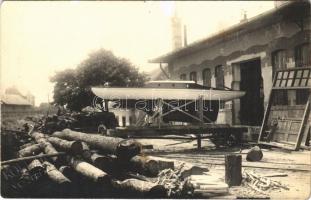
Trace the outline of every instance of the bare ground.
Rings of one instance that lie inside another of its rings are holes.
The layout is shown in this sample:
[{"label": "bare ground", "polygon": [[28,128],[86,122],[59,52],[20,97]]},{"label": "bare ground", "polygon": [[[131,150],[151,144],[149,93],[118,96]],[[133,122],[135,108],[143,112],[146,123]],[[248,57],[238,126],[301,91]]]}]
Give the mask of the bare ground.
[{"label": "bare ground", "polygon": [[203,140],[202,143],[203,150],[200,151],[196,150],[196,141],[152,139],[140,139],[139,141],[145,145],[153,145],[153,150],[146,150],[146,153],[177,160],[190,162],[191,163],[208,167],[211,173],[221,177],[224,181],[224,155],[230,153],[242,153],[242,160],[243,170],[251,171],[262,176],[273,173],[284,173],[288,175],[284,177],[272,177],[269,179],[278,181],[289,188],[289,190],[282,189],[269,191],[264,194],[253,190],[248,186],[243,185],[229,188],[229,195],[225,198],[233,198],[237,197],[244,198],[256,198],[269,197],[272,199],[310,199],[311,183],[311,152],[307,150],[293,151],[285,151],[277,148],[267,149],[262,149],[264,155],[262,160],[258,162],[247,162],[245,158],[247,152],[250,147],[246,148],[244,147],[226,148],[219,150],[215,150],[214,145],[208,140]]}]

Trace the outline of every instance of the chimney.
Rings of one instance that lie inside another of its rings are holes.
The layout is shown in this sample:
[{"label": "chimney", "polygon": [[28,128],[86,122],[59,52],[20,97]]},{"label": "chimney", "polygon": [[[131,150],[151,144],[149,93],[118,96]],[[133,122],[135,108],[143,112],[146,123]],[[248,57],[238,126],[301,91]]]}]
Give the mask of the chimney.
[{"label": "chimney", "polygon": [[188,26],[184,25],[184,46],[187,46],[187,27]]},{"label": "chimney", "polygon": [[172,29],[172,38],[173,46],[172,44],[173,50],[175,50],[182,47],[182,27],[181,20],[177,15],[176,9],[174,15],[171,19]]},{"label": "chimney", "polygon": [[240,21],[240,23],[247,22],[248,21],[247,16],[247,14],[245,10],[241,11],[243,12],[243,17]]}]

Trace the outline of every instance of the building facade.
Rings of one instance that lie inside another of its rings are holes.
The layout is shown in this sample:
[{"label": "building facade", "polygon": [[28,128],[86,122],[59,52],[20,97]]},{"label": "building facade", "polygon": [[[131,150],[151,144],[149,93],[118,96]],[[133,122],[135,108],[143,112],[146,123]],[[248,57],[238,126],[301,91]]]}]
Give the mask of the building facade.
[{"label": "building facade", "polygon": [[26,99],[20,95],[14,94],[5,94],[1,96],[1,118],[2,120],[9,119],[21,119],[26,116],[33,114],[34,110],[34,109],[31,103]]},{"label": "building facade", "polygon": [[[219,113],[217,123],[240,124],[251,125],[256,126],[261,125],[265,107],[268,101],[273,79],[274,72],[279,69],[285,68],[310,66],[311,62],[310,53],[310,2],[304,1],[294,1],[280,5],[274,9],[248,20],[244,20],[240,23],[231,27],[224,31],[159,57],[151,60],[152,63],[167,63],[170,76],[172,80],[193,80],[202,85],[219,88],[229,88],[246,91],[246,95],[240,99],[228,102],[221,103],[221,109]],[[308,91],[302,92],[291,91],[278,94],[280,103],[291,105],[298,105],[306,101],[308,96]]]}]

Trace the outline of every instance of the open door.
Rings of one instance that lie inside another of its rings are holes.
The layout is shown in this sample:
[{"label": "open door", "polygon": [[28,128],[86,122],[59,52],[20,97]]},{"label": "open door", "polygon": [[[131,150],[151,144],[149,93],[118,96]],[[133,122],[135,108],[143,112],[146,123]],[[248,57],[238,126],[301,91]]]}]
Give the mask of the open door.
[{"label": "open door", "polygon": [[260,59],[244,62],[240,64],[240,71],[241,75],[240,88],[241,91],[245,91],[247,93],[240,99],[240,111],[239,116],[241,124],[246,125],[257,126],[261,125],[264,113],[264,102],[263,85],[263,81],[261,73],[261,66]]}]

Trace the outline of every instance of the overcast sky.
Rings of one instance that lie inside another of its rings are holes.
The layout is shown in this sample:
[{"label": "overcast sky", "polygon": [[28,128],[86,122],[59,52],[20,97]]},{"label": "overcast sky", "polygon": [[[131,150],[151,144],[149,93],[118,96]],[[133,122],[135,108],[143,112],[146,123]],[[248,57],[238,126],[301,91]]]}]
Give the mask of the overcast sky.
[{"label": "overcast sky", "polygon": [[149,59],[162,55],[172,50],[170,17],[172,16],[175,7],[177,7],[178,14],[182,19],[182,23],[187,25],[188,35],[188,43],[198,40],[238,23],[241,19],[244,11],[246,11],[248,18],[252,17],[274,8],[274,1],[251,1],[247,2],[229,1],[214,2],[210,1],[196,2],[162,2],[152,1],[148,2],[138,1],[132,2],[80,1],[63,2],[65,1],[23,2],[2,2],[1,9],[1,89],[14,85],[24,91],[28,90],[36,96],[36,105],[48,101],[48,96],[52,102],[53,84],[49,82],[49,77],[61,70],[68,68],[75,68],[91,52],[101,48],[112,50],[115,55],[127,58],[141,70],[147,72],[155,69],[159,65],[147,63]]}]

